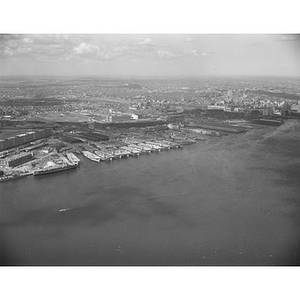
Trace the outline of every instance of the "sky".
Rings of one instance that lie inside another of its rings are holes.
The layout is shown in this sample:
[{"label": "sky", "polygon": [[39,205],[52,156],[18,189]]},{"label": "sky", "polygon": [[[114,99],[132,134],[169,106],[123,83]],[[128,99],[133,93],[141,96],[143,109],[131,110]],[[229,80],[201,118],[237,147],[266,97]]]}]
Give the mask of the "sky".
[{"label": "sky", "polygon": [[289,34],[170,34],[66,34],[1,34],[0,39],[0,76],[13,75],[88,76],[138,76],[148,77],[221,76],[300,76],[300,35]]}]

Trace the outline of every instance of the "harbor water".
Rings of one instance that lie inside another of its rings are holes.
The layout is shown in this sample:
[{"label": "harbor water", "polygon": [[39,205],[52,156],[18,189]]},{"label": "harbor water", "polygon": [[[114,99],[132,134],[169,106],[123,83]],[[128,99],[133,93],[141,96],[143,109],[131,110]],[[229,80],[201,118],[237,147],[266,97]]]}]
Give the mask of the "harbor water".
[{"label": "harbor water", "polygon": [[300,155],[299,122],[291,120],[279,127],[260,127],[246,133],[232,134],[222,137],[213,137],[176,150],[170,150],[107,162],[95,163],[81,156],[81,165],[78,169],[36,177],[30,176],[15,181],[3,182],[0,186],[0,265],[7,265],[148,265],[227,265],[299,265],[300,261],[300,167]]}]

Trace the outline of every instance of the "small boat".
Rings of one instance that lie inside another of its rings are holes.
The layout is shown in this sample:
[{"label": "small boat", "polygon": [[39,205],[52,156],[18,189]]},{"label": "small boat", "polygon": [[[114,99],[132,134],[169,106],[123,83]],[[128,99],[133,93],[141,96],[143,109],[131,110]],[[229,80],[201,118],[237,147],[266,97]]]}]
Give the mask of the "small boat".
[{"label": "small boat", "polygon": [[64,212],[70,210],[70,208],[62,208],[64,209],[60,209],[59,212]]}]

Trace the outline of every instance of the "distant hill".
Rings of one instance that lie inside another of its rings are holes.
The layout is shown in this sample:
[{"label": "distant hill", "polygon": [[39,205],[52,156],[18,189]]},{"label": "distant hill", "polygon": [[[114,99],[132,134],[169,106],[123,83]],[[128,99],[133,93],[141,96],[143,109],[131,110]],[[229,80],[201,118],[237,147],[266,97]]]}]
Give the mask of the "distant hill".
[{"label": "distant hill", "polygon": [[118,87],[122,88],[135,89],[141,89],[144,87],[138,84],[124,84]]},{"label": "distant hill", "polygon": [[300,95],[290,94],[285,93],[273,92],[262,90],[251,90],[251,94],[252,93],[260,95],[274,96],[273,97],[288,99],[291,100],[300,100]]}]

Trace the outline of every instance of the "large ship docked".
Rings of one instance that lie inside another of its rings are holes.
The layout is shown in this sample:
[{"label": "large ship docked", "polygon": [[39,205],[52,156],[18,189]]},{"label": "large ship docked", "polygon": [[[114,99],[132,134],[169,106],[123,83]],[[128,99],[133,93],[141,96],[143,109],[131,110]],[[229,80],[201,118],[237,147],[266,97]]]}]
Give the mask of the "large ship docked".
[{"label": "large ship docked", "polygon": [[135,150],[136,151],[140,153],[143,153],[145,151],[141,148],[143,147],[140,147],[135,144],[129,144],[128,147],[130,147],[130,148]]},{"label": "large ship docked", "polygon": [[74,169],[78,166],[75,164],[71,164],[73,165],[65,165],[57,167],[51,167],[43,169],[40,169],[33,172],[33,174],[34,176],[43,175],[59,172],[68,170],[73,169]]},{"label": "large ship docked", "polygon": [[89,151],[82,151],[82,154],[87,158],[91,160],[96,162],[100,162],[101,160],[102,159],[98,156]]},{"label": "large ship docked", "polygon": [[126,150],[122,147],[120,147],[119,150],[121,152],[122,156],[126,157],[130,157],[128,156],[132,153],[130,151]]},{"label": "large ship docked", "polygon": [[149,147],[151,146],[144,144],[146,143],[140,143],[136,145],[140,147],[144,150],[143,151],[149,152],[148,153],[152,152],[152,147]]},{"label": "large ship docked", "polygon": [[108,160],[112,160],[112,159],[111,157],[106,155],[103,151],[97,150],[96,149],[95,153],[98,157],[99,156],[102,161]]},{"label": "large ship docked", "polygon": [[67,152],[69,153],[66,153],[66,155],[69,161],[73,164],[78,165],[80,161],[80,160],[76,155],[71,152]]},{"label": "large ship docked", "polygon": [[130,155],[139,155],[140,151],[138,151],[138,150],[134,148],[129,145],[128,146],[124,146],[120,147],[122,151],[123,150],[129,152]]},{"label": "large ship docked", "polygon": [[113,152],[114,158],[119,158],[119,159],[123,157],[124,155],[120,149],[118,148],[115,149],[114,147]]},{"label": "large ship docked", "polygon": [[108,160],[112,160],[114,158],[114,154],[113,156],[112,151],[110,151],[104,148],[104,149],[101,150],[101,152],[105,155]]},{"label": "large ship docked", "polygon": [[153,143],[149,142],[145,143],[144,144],[149,147],[154,151],[160,151],[161,149],[161,147]]},{"label": "large ship docked", "polygon": [[0,182],[2,182],[14,180],[26,177],[27,176],[31,174],[29,173],[22,173],[18,175],[14,174],[6,175],[4,175],[0,177]]}]

